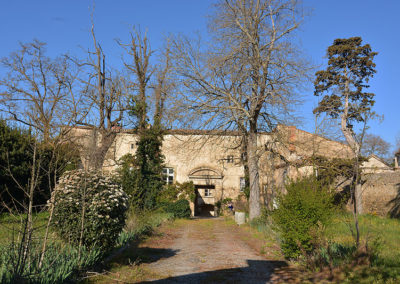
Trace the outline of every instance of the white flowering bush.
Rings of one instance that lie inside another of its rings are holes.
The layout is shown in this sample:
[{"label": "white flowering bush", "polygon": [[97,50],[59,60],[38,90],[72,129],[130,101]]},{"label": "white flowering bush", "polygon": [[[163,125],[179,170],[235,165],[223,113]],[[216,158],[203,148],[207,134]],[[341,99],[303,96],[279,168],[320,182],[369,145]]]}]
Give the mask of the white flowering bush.
[{"label": "white flowering bush", "polygon": [[113,181],[112,177],[103,175],[99,172],[79,170],[67,171],[60,179],[53,192],[49,203],[54,203],[54,225],[60,237],[72,244],[78,245],[82,236],[82,245],[89,247],[98,247],[106,249],[112,248],[123,228],[125,224],[126,216],[126,212],[128,208],[128,197],[119,185]]}]

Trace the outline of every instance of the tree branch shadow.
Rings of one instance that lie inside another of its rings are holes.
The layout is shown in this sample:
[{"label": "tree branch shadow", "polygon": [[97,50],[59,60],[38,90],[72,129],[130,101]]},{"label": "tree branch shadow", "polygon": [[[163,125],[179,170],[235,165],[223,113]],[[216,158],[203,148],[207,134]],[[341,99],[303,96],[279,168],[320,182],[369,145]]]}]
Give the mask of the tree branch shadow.
[{"label": "tree branch shadow", "polygon": [[246,267],[241,267],[226,269],[220,269],[212,271],[208,271],[168,277],[163,279],[140,282],[141,283],[192,283],[190,284],[199,283],[255,283],[265,283],[271,280],[271,276],[276,268],[287,266],[287,262],[283,261],[253,260],[247,260],[248,266]]}]

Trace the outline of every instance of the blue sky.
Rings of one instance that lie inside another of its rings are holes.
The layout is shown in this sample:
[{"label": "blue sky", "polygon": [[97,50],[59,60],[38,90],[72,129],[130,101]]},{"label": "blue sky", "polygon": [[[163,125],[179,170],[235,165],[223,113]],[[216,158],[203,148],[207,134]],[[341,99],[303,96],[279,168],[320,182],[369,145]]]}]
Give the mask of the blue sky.
[{"label": "blue sky", "polygon": [[[400,73],[397,68],[400,64],[399,48],[400,44],[400,22],[399,18],[400,8],[400,0],[303,0],[304,8],[310,12],[301,28],[299,36],[304,51],[314,64],[323,67],[326,62],[325,53],[328,46],[332,44],[334,39],[355,36],[362,36],[364,43],[370,43],[373,50],[379,53],[375,60],[378,72],[370,82],[371,86],[370,90],[376,94],[375,112],[384,116],[383,122],[372,122],[370,132],[381,136],[394,145],[396,136],[400,134],[400,127],[396,116],[399,112],[398,82]],[[76,55],[91,46],[90,29],[90,17],[93,1],[85,0],[44,0],[15,0],[0,2],[0,32],[1,36],[0,57],[7,56],[18,48],[18,42],[28,42],[35,38],[48,43],[48,55],[57,55],[67,52]],[[117,68],[120,64],[121,51],[114,39],[128,40],[131,25],[140,25],[142,29],[148,29],[148,35],[154,50],[161,45],[163,37],[169,33],[183,33],[188,34],[198,31],[205,34],[207,22],[206,17],[209,13],[212,0],[116,0],[112,1],[96,0],[94,16],[96,34],[111,64]],[[304,93],[306,100],[303,110],[305,121],[302,129],[312,131],[314,126],[313,121],[312,110],[317,101],[313,96],[312,84]]]}]

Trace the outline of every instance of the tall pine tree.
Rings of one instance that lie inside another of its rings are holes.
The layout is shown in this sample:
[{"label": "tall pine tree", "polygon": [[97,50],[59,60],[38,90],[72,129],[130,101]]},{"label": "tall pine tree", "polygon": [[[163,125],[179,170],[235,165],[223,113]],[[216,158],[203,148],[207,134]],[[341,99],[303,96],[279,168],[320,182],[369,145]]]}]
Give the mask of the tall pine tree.
[{"label": "tall pine tree", "polygon": [[351,189],[351,194],[353,205],[353,211],[355,219],[356,235],[356,244],[359,245],[360,234],[359,233],[357,214],[362,212],[361,188],[361,184],[359,172],[360,160],[360,154],[362,142],[357,139],[357,135],[354,127],[354,123],[363,123],[365,128],[365,124],[368,118],[371,114],[371,109],[374,104],[374,94],[364,91],[369,87],[368,83],[370,78],[376,73],[375,66],[373,60],[377,53],[372,51],[369,44],[362,45],[362,40],[359,36],[346,39],[336,39],[332,45],[327,49],[328,64],[327,69],[316,72],[315,89],[314,95],[319,96],[323,96],[318,106],[314,109],[314,113],[324,113],[334,118],[340,118],[341,124],[341,130],[354,154],[354,164],[353,177]]}]

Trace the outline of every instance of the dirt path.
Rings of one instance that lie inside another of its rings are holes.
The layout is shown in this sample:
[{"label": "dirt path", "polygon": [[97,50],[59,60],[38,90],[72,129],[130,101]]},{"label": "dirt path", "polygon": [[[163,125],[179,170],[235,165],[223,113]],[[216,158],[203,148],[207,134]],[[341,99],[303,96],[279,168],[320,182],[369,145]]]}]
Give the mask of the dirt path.
[{"label": "dirt path", "polygon": [[269,283],[274,267],[284,264],[279,261],[268,260],[248,245],[240,231],[236,226],[227,223],[222,219],[198,219],[182,221],[172,228],[164,230],[160,236],[152,238],[140,247],[157,253],[141,265],[145,269],[152,272],[152,277],[147,281],[163,283]]}]

